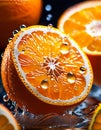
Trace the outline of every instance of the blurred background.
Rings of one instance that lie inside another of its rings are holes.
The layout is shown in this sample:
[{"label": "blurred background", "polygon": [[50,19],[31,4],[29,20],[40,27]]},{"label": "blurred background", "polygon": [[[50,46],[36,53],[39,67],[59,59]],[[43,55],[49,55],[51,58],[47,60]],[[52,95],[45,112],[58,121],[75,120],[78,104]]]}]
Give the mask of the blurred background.
[{"label": "blurred background", "polygon": [[39,24],[46,25],[47,25],[51,23],[55,28],[57,25],[57,23],[58,19],[63,12],[69,7],[77,3],[84,1],[85,0],[43,0],[43,9],[41,18]]}]

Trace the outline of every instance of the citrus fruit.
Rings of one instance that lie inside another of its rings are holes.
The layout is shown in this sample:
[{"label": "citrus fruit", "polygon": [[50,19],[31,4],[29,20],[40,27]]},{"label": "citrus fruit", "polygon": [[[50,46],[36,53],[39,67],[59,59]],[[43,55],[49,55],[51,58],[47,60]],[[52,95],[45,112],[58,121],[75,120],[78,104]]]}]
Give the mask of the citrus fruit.
[{"label": "citrus fruit", "polygon": [[48,26],[35,25],[26,28],[18,32],[9,43],[4,53],[2,61],[1,72],[3,84],[7,93],[11,99],[16,101],[19,106],[25,106],[30,111],[34,113],[38,113],[59,112],[63,112],[67,107],[75,105],[79,103],[85,99],[89,93],[91,89],[93,80],[93,74],[91,65],[87,57],[83,51],[79,47],[71,38],[50,25]]},{"label": "citrus fruit", "polygon": [[93,114],[93,116],[90,123],[89,128],[89,130],[100,130],[101,128],[101,104],[99,104],[95,110]]},{"label": "citrus fruit", "polygon": [[17,121],[16,120],[13,115],[4,105],[0,104],[0,130],[21,130],[21,128]]},{"label": "citrus fruit", "polygon": [[6,46],[8,42],[8,38],[11,37],[11,33],[21,25],[24,24],[27,26],[29,25],[38,24],[39,21],[41,16],[42,8],[42,0],[4,0],[0,1],[0,30],[2,30],[2,33],[0,33],[0,51],[2,52]]},{"label": "citrus fruit", "polygon": [[71,7],[64,12],[63,13],[60,17],[57,25],[59,29],[67,34],[68,34],[74,39],[87,55],[89,58],[91,62],[92,67],[94,72],[94,83],[98,85],[101,85],[101,50],[101,15],[101,1],[86,1],[77,4]]}]

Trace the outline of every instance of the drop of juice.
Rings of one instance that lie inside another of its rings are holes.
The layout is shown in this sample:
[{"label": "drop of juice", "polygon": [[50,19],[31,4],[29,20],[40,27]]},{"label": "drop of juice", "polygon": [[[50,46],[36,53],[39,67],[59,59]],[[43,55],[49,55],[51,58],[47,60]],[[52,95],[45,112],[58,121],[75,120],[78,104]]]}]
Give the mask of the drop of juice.
[{"label": "drop of juice", "polygon": [[60,50],[61,54],[65,55],[69,53],[70,49],[69,45],[67,43],[63,43],[60,48]]},{"label": "drop of juice", "polygon": [[3,100],[4,102],[8,102],[9,100],[8,95],[7,94],[3,96]]},{"label": "drop of juice", "polygon": [[67,81],[72,84],[73,83],[75,83],[76,79],[75,75],[73,74],[75,73],[69,72],[67,75]]},{"label": "drop of juice", "polygon": [[49,85],[48,81],[46,80],[42,80],[41,84],[41,88],[45,90],[48,89]]}]

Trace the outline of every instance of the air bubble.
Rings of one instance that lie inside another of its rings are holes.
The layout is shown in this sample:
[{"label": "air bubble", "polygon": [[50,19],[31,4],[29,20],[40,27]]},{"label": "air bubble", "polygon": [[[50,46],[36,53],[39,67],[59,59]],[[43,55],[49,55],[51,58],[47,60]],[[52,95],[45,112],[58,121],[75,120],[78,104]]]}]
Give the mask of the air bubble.
[{"label": "air bubble", "polygon": [[67,74],[67,81],[72,84],[73,83],[75,83],[76,79],[76,75],[75,77],[74,73],[70,72]]},{"label": "air bubble", "polygon": [[48,89],[49,85],[48,81],[46,80],[42,80],[41,84],[41,88],[45,90]]}]

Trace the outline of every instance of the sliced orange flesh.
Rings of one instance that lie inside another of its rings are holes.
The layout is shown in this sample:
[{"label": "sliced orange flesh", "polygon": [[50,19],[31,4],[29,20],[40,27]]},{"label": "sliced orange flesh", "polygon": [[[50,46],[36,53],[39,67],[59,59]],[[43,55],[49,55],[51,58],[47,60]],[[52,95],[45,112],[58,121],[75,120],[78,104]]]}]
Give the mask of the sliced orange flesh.
[{"label": "sliced orange flesh", "polygon": [[93,55],[100,55],[101,53],[101,1],[85,1],[71,7],[64,12],[60,17],[58,24],[58,28],[71,36],[80,46],[81,47],[82,47],[85,52],[89,54],[89,53]]},{"label": "sliced orange flesh", "polygon": [[89,130],[100,130],[101,128],[101,104],[99,104],[99,105],[96,109],[93,115],[91,122],[89,126]]},{"label": "sliced orange flesh", "polygon": [[37,25],[39,26],[34,26],[26,28],[25,30],[20,33],[19,37],[15,38],[14,43],[12,50],[13,61],[16,69],[21,80],[28,90],[38,98],[43,101],[50,104],[57,105],[72,105],[78,103],[83,100],[85,99],[85,98],[88,94],[89,93],[92,86],[93,79],[93,75],[92,68],[88,59],[86,56],[78,46],[71,38],[59,31],[59,30],[49,26],[50,27],[41,26]]},{"label": "sliced orange flesh", "polygon": [[6,107],[1,104],[0,105],[0,130],[21,130],[21,128],[17,121],[16,120],[11,113]]}]

